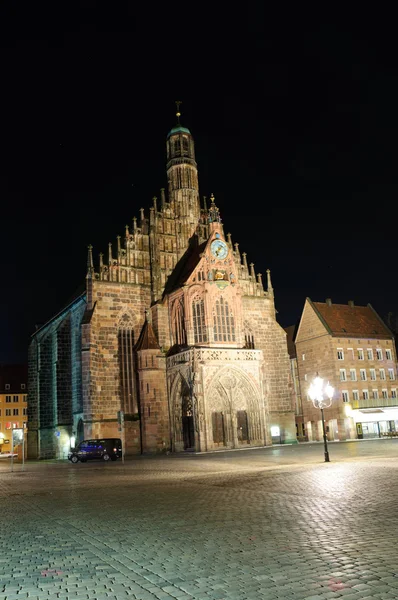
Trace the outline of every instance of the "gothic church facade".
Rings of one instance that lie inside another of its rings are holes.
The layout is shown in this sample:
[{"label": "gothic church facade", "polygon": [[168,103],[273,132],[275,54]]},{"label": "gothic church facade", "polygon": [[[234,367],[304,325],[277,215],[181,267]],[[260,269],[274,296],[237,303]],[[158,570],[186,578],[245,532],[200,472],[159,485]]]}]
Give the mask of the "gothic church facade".
[{"label": "gothic church facade", "polygon": [[116,253],[110,243],[107,261],[100,253],[98,268],[94,267],[92,250],[89,246],[85,290],[62,311],[33,334],[29,350],[28,452],[30,457],[64,457],[72,438],[81,439],[121,436],[118,420],[119,410],[124,414],[123,438],[127,454],[169,451],[211,451],[216,449],[271,445],[273,441],[296,442],[294,405],[286,333],[277,322],[271,278],[267,270],[267,290],[263,288],[262,279],[224,230],[214,197],[200,202],[194,141],[190,131],[179,123],[168,134],[166,143],[168,194],[162,188],[160,201],[155,197],[147,215],[142,208],[139,220],[134,217],[131,229],[127,225],[123,241],[118,235]]}]

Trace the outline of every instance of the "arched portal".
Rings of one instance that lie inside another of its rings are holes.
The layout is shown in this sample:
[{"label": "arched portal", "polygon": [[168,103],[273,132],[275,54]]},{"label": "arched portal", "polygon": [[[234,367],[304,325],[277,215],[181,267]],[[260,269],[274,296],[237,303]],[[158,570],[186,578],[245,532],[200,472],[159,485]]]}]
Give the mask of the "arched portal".
[{"label": "arched portal", "polygon": [[195,449],[195,433],[194,410],[194,401],[193,394],[187,382],[180,372],[176,378],[172,387],[173,411],[173,426],[174,448],[177,451],[187,451]]},{"label": "arched portal", "polygon": [[206,398],[207,412],[206,418],[207,426],[207,443],[208,449],[224,446],[235,448],[251,445],[265,445],[265,416],[259,386],[249,378],[248,374],[242,369],[226,366],[217,373],[212,380],[205,394]]}]

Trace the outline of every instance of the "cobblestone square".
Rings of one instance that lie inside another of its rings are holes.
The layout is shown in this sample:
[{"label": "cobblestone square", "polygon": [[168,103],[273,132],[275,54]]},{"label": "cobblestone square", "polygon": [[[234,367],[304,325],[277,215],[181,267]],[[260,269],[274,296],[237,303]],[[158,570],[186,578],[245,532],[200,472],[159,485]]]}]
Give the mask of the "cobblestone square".
[{"label": "cobblestone square", "polygon": [[276,599],[305,600],[398,598],[397,471],[398,440],[386,440],[329,444],[331,463],[323,463],[323,448],[320,443],[231,452],[143,457],[110,464],[96,461],[75,465],[62,461],[27,462],[23,471],[19,463],[11,473],[9,460],[0,462],[1,525],[0,600],[57,598],[95,600],[123,599],[234,600]]}]

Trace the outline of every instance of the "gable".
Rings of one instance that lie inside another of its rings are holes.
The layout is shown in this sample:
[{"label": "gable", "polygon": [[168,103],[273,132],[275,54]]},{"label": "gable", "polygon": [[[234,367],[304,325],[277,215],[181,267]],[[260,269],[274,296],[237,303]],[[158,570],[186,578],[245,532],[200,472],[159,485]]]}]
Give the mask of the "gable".
[{"label": "gable", "polygon": [[295,341],[296,344],[306,340],[325,335],[330,333],[326,325],[319,316],[317,312],[314,308],[309,298],[307,297],[301,317]]}]

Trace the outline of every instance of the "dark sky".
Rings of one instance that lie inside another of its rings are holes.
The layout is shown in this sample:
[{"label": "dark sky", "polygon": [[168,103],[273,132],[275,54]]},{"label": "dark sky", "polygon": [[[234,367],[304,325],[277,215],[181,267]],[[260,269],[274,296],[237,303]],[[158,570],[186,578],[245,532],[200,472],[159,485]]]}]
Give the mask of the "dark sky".
[{"label": "dark sky", "polygon": [[284,327],[298,321],[306,296],[318,301],[371,303],[382,316],[398,307],[396,219],[398,107],[397,47],[393,16],[384,15],[379,28],[374,14],[360,21],[357,15],[292,14],[284,4],[279,14],[269,11],[264,2],[248,2],[217,14],[217,4],[149,3],[137,9],[138,2],[91,2],[21,3],[2,1],[0,11],[2,103],[0,191],[1,197],[1,264],[0,362],[23,361],[36,323],[43,323],[58,311],[84,280],[87,244],[93,244],[95,259],[138,213],[165,184],[165,135],[175,123],[175,100],[182,100],[182,123],[190,129],[195,139],[201,196],[214,192],[226,229],[259,271],[271,270],[279,321]]}]

